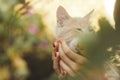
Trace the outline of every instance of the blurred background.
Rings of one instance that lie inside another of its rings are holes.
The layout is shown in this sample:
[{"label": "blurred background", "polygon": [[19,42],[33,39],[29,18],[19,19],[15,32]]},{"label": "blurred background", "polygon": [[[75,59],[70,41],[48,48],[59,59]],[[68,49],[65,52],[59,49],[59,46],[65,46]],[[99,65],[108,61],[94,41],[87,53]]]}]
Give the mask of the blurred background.
[{"label": "blurred background", "polygon": [[[113,15],[115,0],[64,0],[0,0],[0,80],[50,80],[49,77],[54,73],[52,65],[52,61],[51,57],[52,51],[52,44],[55,40],[55,34],[54,30],[56,25],[56,10],[59,5],[62,5],[69,13],[72,17],[82,17],[88,13],[90,11],[94,9],[94,13],[93,13],[91,21],[91,25],[93,26],[96,31],[99,31],[99,24],[98,20],[102,17],[106,17],[105,18],[110,24],[114,29],[115,27],[115,23]],[[120,58],[118,55],[117,58],[120,62]],[[53,80],[57,80],[55,79],[50,79]]]}]

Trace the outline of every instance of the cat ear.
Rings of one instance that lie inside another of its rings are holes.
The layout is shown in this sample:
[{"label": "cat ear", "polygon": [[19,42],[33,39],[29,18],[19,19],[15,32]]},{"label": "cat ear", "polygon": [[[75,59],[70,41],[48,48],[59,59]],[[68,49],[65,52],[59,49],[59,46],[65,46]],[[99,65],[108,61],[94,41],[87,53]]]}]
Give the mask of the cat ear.
[{"label": "cat ear", "polygon": [[57,23],[58,27],[63,27],[64,26],[64,22],[70,18],[70,17],[66,10],[61,6],[60,5],[57,9]]},{"label": "cat ear", "polygon": [[84,22],[89,22],[91,16],[94,10],[90,11],[87,15],[83,17]]}]

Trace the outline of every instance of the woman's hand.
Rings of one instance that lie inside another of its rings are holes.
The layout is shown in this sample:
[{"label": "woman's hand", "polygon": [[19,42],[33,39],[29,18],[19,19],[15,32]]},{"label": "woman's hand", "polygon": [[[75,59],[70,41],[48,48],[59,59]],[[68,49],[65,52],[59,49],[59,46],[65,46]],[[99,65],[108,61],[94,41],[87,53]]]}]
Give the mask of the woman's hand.
[{"label": "woman's hand", "polygon": [[53,66],[56,72],[59,76],[64,76],[68,75],[69,76],[73,76],[79,72],[87,61],[87,58],[72,51],[67,45],[65,41],[57,41],[59,42],[55,42],[54,45],[54,51],[52,57],[53,55]]},{"label": "woman's hand", "polygon": [[[53,59],[53,65],[54,69],[59,76],[61,77],[70,76],[74,77],[78,72],[81,73],[82,73],[82,69],[85,67],[85,63],[89,62],[88,61],[87,58],[83,56],[72,51],[67,45],[65,41],[57,41],[59,42],[55,42],[54,45],[54,51],[52,55]],[[99,68],[93,69],[89,71],[88,71],[83,75],[86,76],[87,80],[109,80],[107,79],[106,79],[105,75],[105,71],[104,68],[100,67]],[[82,54],[84,54],[83,52]]]}]

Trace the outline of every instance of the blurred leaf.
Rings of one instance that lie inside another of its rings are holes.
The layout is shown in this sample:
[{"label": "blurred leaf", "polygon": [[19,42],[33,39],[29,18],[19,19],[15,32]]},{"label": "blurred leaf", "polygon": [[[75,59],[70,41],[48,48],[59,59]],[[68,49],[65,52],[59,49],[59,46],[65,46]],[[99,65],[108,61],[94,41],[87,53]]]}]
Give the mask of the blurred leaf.
[{"label": "blurred leaf", "polygon": [[2,11],[0,11],[0,22],[1,24],[4,20]]},{"label": "blurred leaf", "polygon": [[25,2],[25,0],[19,0],[19,2],[24,4]]},{"label": "blurred leaf", "polygon": [[[94,33],[90,34],[92,33],[87,34],[84,38],[83,36],[83,40],[82,44],[86,46],[85,47],[87,50],[89,57],[88,55],[90,62],[91,60],[90,64],[87,65],[90,67],[92,66],[93,68],[97,66],[101,66],[106,60],[106,59],[110,59],[109,52],[107,50],[108,48],[113,47],[116,45],[120,44],[120,38],[117,32],[116,31],[110,24],[106,19],[107,18],[102,18],[99,20],[100,30],[98,32]],[[111,54],[115,54],[114,52]]]}]

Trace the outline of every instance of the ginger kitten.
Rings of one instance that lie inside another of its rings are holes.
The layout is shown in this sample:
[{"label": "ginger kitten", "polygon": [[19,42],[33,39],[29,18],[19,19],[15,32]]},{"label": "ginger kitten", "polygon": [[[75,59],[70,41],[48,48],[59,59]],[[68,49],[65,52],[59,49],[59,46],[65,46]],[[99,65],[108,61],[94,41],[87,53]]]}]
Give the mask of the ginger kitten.
[{"label": "ginger kitten", "polygon": [[[90,25],[90,21],[91,15],[93,12],[93,10],[89,12],[86,16],[79,18],[74,18],[70,16],[69,15],[65,9],[61,6],[59,6],[57,10],[57,20],[56,35],[56,39],[59,40],[61,39],[62,40],[66,41],[67,45],[75,52],[79,54],[81,54],[87,56],[86,51],[85,51],[83,46],[86,46],[86,44],[90,44],[92,45],[91,41],[92,42],[97,42],[98,39],[96,39],[96,33],[92,27]],[[106,72],[105,76],[106,76],[108,80],[117,80],[119,79],[119,75],[116,70],[116,68],[115,68],[110,64],[108,63],[110,62],[106,62],[104,66],[105,66]],[[71,78],[67,79],[70,80],[70,79]],[[73,79],[75,79],[74,77]],[[79,77],[78,79],[80,79]]]}]

